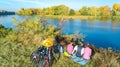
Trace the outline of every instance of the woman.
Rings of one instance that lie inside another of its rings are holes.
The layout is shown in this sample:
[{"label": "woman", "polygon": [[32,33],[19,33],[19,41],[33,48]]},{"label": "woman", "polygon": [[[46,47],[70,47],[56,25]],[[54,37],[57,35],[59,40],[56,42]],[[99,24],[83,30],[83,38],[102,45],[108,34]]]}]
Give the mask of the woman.
[{"label": "woman", "polygon": [[86,41],[85,46],[83,56],[84,59],[89,60],[91,56],[92,52],[92,50],[89,46],[89,43],[87,42]]},{"label": "woman", "polygon": [[80,59],[81,61],[77,63],[84,65],[89,61],[92,53],[92,49],[89,47],[89,43],[87,42],[84,43],[85,46],[82,58]]},{"label": "woman", "polygon": [[73,43],[69,41],[68,40],[67,51],[71,56],[73,49]]}]

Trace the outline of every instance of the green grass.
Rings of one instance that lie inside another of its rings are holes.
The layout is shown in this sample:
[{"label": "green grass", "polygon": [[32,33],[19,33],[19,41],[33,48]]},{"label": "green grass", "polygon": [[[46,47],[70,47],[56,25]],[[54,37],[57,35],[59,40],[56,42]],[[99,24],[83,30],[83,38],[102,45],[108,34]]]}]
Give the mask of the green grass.
[{"label": "green grass", "polygon": [[63,55],[62,55],[58,61],[57,62],[53,62],[55,63],[51,66],[54,67],[81,67],[81,65],[72,61],[70,58]]}]

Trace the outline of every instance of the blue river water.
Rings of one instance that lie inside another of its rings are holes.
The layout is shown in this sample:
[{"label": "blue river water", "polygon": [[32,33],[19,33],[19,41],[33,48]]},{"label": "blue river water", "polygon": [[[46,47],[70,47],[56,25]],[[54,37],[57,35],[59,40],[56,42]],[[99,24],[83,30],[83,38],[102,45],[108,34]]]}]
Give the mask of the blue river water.
[{"label": "blue river water", "polygon": [[[120,22],[113,22],[110,20],[106,21],[106,22],[98,20],[95,20],[91,22],[92,21],[86,20],[75,19],[73,20],[64,20],[61,26],[59,23],[61,21],[58,19],[47,19],[47,22],[52,25],[56,25],[58,27],[62,27],[62,33],[65,34],[74,34],[74,32],[79,31],[79,32],[84,34],[86,36],[84,40],[85,41],[90,42],[90,44],[93,44],[98,47],[106,48],[111,47],[115,50],[120,50]],[[11,15],[9,16],[0,17],[0,24],[1,22],[3,26],[8,27],[14,28],[15,27],[12,22],[12,17],[14,17],[18,20],[21,20],[26,18],[23,16]]]}]

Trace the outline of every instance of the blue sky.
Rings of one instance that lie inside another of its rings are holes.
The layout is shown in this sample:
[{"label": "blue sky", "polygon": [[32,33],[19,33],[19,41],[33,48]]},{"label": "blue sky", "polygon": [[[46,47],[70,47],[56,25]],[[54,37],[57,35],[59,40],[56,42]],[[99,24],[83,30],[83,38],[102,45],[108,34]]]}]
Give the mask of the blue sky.
[{"label": "blue sky", "polygon": [[53,6],[57,5],[64,4],[70,7],[71,8],[75,9],[76,10],[80,9],[82,6],[89,6],[87,7],[94,6],[98,7],[101,6],[106,6],[107,5],[111,7],[112,9],[112,5],[115,3],[119,3],[120,5],[120,0],[0,0],[0,10],[2,10],[3,8],[3,10],[18,11],[18,9],[23,7],[26,8],[41,8]]}]

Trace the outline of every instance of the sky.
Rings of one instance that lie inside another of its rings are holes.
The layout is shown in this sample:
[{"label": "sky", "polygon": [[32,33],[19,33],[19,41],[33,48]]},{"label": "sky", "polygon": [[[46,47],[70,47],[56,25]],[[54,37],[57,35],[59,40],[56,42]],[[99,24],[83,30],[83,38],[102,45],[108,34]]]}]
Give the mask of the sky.
[{"label": "sky", "polygon": [[119,3],[120,5],[120,0],[0,0],[0,10],[6,10],[13,11],[17,11],[21,8],[43,8],[47,7],[54,6],[58,5],[63,4],[67,6],[76,10],[80,9],[82,6],[88,6],[86,7],[97,6],[95,7],[104,6],[110,6],[108,7],[112,8],[112,5],[115,3]]}]

